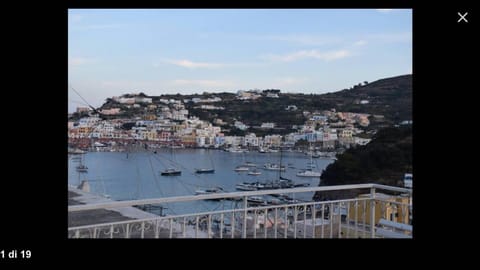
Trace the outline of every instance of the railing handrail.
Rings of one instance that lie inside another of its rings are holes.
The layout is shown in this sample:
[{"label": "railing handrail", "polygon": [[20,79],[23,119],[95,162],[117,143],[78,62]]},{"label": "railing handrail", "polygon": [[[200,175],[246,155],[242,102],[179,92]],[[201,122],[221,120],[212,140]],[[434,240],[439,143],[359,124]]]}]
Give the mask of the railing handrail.
[{"label": "railing handrail", "polygon": [[214,194],[181,196],[160,198],[122,201],[117,201],[80,205],[68,206],[68,212],[110,208],[129,207],[137,205],[156,204],[193,201],[211,199],[232,198],[250,196],[287,193],[299,193],[303,192],[326,191],[353,189],[365,189],[370,188],[408,193],[412,193],[411,189],[389,186],[369,183],[371,184],[338,185],[333,186],[311,187],[306,187],[282,189],[265,190],[255,191],[231,192],[220,193]]},{"label": "railing handrail", "polygon": [[246,209],[241,208],[233,209],[219,210],[203,212],[183,214],[164,216],[152,217],[140,219],[120,221],[110,222],[106,223],[92,224],[73,227],[69,227],[68,230],[88,229],[94,227],[105,227],[115,225],[125,224],[132,223],[153,222],[163,220],[167,220],[179,218],[184,218],[198,216],[203,216],[223,214],[235,212],[254,211],[259,211],[278,208],[293,207],[308,206],[336,203],[345,203],[359,201],[366,201],[371,199],[369,198],[353,198],[349,199],[334,200],[324,201],[308,202],[300,203],[275,205],[265,206],[247,207]]}]

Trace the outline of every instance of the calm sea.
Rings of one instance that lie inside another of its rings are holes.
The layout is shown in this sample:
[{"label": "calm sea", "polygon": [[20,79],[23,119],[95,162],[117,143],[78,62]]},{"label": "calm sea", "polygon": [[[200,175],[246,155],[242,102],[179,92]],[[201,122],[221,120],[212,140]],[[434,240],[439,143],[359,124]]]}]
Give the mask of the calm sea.
[{"label": "calm sea", "polygon": [[[221,187],[228,192],[234,192],[236,183],[273,180],[279,179],[279,172],[261,169],[265,163],[279,163],[281,158],[283,163],[287,168],[281,176],[293,180],[297,183],[308,183],[312,186],[318,186],[320,179],[296,177],[296,173],[307,167],[310,157],[302,153],[294,152],[273,153],[260,153],[256,152],[240,153],[232,153],[219,150],[191,149],[177,149],[173,152],[169,149],[158,149],[157,153],[151,152],[89,152],[82,156],[83,162],[88,168],[88,173],[78,173],[75,168],[80,162],[69,157],[68,184],[78,186],[82,180],[89,180],[91,192],[102,195],[107,195],[114,200],[127,200],[178,196],[183,195],[193,195],[197,189],[216,187]],[[181,214],[196,211],[207,211],[234,208],[234,202],[230,201],[217,202],[211,201],[204,201],[165,205],[165,214]],[[244,172],[235,172],[233,168],[246,162],[254,162],[262,173],[258,176],[252,176]],[[328,164],[332,163],[333,159],[312,159],[315,166],[314,171],[322,171]],[[182,171],[181,176],[161,176],[160,172],[170,167],[175,167]],[[216,169],[214,174],[195,174],[195,168],[212,168]],[[313,193],[297,195],[297,199],[311,200]]]}]

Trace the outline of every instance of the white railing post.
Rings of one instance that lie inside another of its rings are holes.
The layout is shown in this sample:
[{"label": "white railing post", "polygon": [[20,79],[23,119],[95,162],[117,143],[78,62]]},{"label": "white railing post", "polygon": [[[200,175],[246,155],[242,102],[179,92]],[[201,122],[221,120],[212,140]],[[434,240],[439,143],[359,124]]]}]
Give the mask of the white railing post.
[{"label": "white railing post", "polygon": [[343,204],[344,203],[338,203],[339,206],[338,219],[339,224],[338,229],[338,238],[341,238],[341,228],[342,216],[341,211]]},{"label": "white railing post", "polygon": [[267,238],[268,234],[267,236],[267,229],[268,213],[268,209],[265,209],[264,224],[264,238]]},{"label": "white railing post", "polygon": [[224,213],[221,213],[220,220],[220,239],[223,239],[223,235],[224,219]]},{"label": "white railing post", "polygon": [[199,217],[197,214],[195,221],[195,238],[198,238],[199,222]]},{"label": "white railing post", "polygon": [[207,230],[208,238],[212,238],[211,231],[211,215],[208,215],[207,226]]},{"label": "white railing post", "polygon": [[277,238],[277,232],[278,216],[278,208],[275,208],[275,212],[274,221],[275,225],[274,223],[274,238]]},{"label": "white railing post", "polygon": [[182,234],[184,239],[186,236],[186,217],[184,217],[183,219],[182,230],[183,228]]},{"label": "white railing post", "polygon": [[310,210],[311,208],[311,212],[312,228],[312,238],[316,238],[316,210],[315,205],[311,205]]},{"label": "white railing post", "polygon": [[297,236],[297,214],[298,216],[297,206],[294,206],[294,231],[293,238],[296,238]]},{"label": "white railing post", "polygon": [[248,206],[247,200],[247,196],[244,196],[244,204],[243,202],[244,212],[243,223],[242,230],[243,228],[242,238],[246,238],[247,234],[247,204]]},{"label": "white railing post", "polygon": [[236,212],[232,211],[231,220],[231,238],[234,238],[235,226],[235,213]]},{"label": "white railing post", "polygon": [[253,227],[253,238],[256,239],[256,227],[258,222],[257,218],[258,220],[257,214],[257,210],[254,210],[254,214]]},{"label": "white railing post", "polygon": [[304,220],[303,225],[303,238],[306,238],[306,225],[307,213],[306,215],[307,211],[307,205],[305,204],[304,203],[303,208],[304,215],[303,219],[304,217],[303,222]]},{"label": "white railing post", "polygon": [[357,238],[358,238],[358,201],[359,200],[355,201],[355,212],[354,216],[355,220],[355,226],[354,237]]},{"label": "white railing post", "polygon": [[324,225],[325,217],[325,205],[326,204],[322,203],[322,209],[321,207],[322,215],[321,214],[322,221],[321,236],[322,239],[326,237],[324,237],[324,233],[325,223]]},{"label": "white railing post", "polygon": [[330,203],[329,210],[329,215],[330,231],[330,236],[328,237],[333,238],[333,216],[334,212],[333,203]]},{"label": "white railing post", "polygon": [[370,224],[371,228],[371,238],[374,238],[375,236],[375,189],[373,186],[370,190],[371,200],[370,198],[371,206],[370,204],[371,210],[370,208],[371,216]]}]

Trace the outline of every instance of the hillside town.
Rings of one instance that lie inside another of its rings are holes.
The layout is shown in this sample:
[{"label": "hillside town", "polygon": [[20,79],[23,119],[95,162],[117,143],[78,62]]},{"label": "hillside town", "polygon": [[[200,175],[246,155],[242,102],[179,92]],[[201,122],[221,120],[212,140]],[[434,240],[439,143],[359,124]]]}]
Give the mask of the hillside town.
[{"label": "hillside town", "polygon": [[[74,148],[98,150],[107,149],[111,151],[122,150],[124,146],[133,143],[142,143],[151,148],[170,146],[200,148],[220,148],[232,151],[253,150],[265,151],[274,150],[280,147],[294,147],[300,142],[306,142],[315,145],[318,149],[331,151],[341,149],[347,149],[353,146],[366,144],[371,140],[359,136],[369,124],[369,114],[345,112],[338,112],[334,109],[321,111],[302,111],[306,120],[303,125],[294,125],[290,128],[296,131],[283,135],[275,134],[276,122],[263,122],[259,128],[267,131],[268,135],[258,137],[253,131],[242,136],[226,136],[224,131],[233,127],[240,130],[246,130],[250,127],[244,121],[236,120],[229,124],[219,117],[212,122],[201,120],[196,116],[191,114],[184,104],[191,103],[196,107],[206,110],[221,110],[225,108],[214,105],[222,99],[218,97],[209,98],[171,99],[157,98],[155,103],[151,97],[147,97],[143,94],[130,94],[112,98],[113,103],[118,105],[107,109],[93,110],[87,107],[77,107],[77,114],[83,116],[76,120],[69,118],[68,125],[68,135],[69,145]],[[278,94],[269,92],[262,96],[262,93],[239,91],[237,95],[238,102],[253,99],[278,97]],[[139,108],[141,113],[130,117],[125,117],[122,110],[130,110]],[[297,105],[293,104],[283,108],[287,111],[298,111]]]}]

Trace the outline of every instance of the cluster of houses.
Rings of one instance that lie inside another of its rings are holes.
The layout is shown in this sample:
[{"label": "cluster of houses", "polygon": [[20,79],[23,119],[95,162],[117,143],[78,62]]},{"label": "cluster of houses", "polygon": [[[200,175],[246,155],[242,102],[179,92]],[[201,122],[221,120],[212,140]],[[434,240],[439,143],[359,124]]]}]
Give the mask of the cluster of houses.
[{"label": "cluster of houses", "polygon": [[[131,119],[113,117],[121,112],[119,107],[101,110],[101,114],[112,116],[110,120],[102,120],[99,116],[92,113],[88,116],[81,118],[77,121],[68,121],[68,137],[71,143],[77,139],[120,140],[133,140],[164,144],[175,144],[187,147],[256,147],[260,148],[286,146],[294,146],[300,139],[320,145],[326,149],[334,149],[338,147],[349,147],[353,145],[363,145],[369,142],[369,139],[363,139],[355,135],[363,132],[358,126],[365,127],[369,125],[368,114],[344,112],[337,112],[333,109],[320,112],[302,112],[307,120],[303,125],[296,125],[291,128],[297,131],[282,136],[275,134],[275,122],[266,122],[261,124],[260,128],[272,130],[272,134],[257,138],[256,133],[248,133],[244,136],[226,136],[223,131],[225,126],[230,125],[242,130],[247,130],[250,126],[240,121],[226,123],[220,119],[215,119],[212,123],[201,120],[197,117],[189,115],[189,111],[185,107],[184,102],[204,103],[222,101],[217,97],[205,99],[195,98],[186,100],[162,99],[156,104],[152,104],[152,98],[141,96],[131,97],[113,97],[113,100],[122,105],[131,107],[140,106],[146,107],[146,111],[142,117],[135,117]],[[200,109],[225,109],[218,106],[199,104]],[[261,93],[239,91],[237,98],[242,99],[245,93],[261,95]],[[284,110],[298,110],[297,106],[290,105]],[[89,109],[79,107],[76,112],[85,112]],[[278,94],[273,91],[265,94]]]}]

